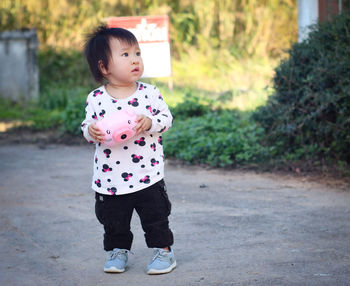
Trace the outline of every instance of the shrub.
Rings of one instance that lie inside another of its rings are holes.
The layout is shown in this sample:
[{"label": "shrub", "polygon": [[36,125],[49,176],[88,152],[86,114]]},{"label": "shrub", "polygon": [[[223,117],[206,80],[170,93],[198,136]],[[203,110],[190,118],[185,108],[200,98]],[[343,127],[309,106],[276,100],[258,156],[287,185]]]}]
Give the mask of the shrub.
[{"label": "shrub", "polygon": [[175,120],[174,125],[165,135],[165,154],[192,163],[203,163],[215,166],[221,166],[240,165],[248,163],[258,162],[268,154],[269,150],[259,144],[259,138],[263,133],[263,129],[250,120],[249,116],[234,110],[227,110],[218,112],[211,112],[199,117],[193,117],[186,120]]},{"label": "shrub", "polygon": [[38,58],[40,69],[40,88],[46,90],[49,88],[56,87],[58,83],[61,86],[69,87],[84,86],[92,89],[95,84],[91,75],[86,61],[81,51],[73,50],[62,50],[62,51],[50,49],[39,51]]},{"label": "shrub", "polygon": [[266,143],[275,146],[274,156],[285,156],[296,159],[320,159],[343,160],[350,164],[350,14],[345,14],[337,17],[331,22],[315,25],[307,40],[294,45],[289,52],[289,58],[281,63],[277,69],[273,81],[275,92],[268,100],[267,104],[256,111],[253,117],[264,129],[266,134]]},{"label": "shrub", "polygon": [[64,131],[68,133],[75,134],[80,134],[80,130],[81,122],[84,120],[85,116],[85,112],[86,94],[80,94],[82,95],[78,95],[74,96],[68,100],[68,103],[66,108],[63,112],[62,116],[63,118],[63,122],[62,126]]},{"label": "shrub", "polygon": [[195,96],[190,92],[186,92],[186,94],[184,98],[184,101],[176,105],[177,106],[171,109],[171,110],[173,117],[177,120],[181,119],[180,120],[192,117],[195,117],[202,116],[211,111],[212,105],[209,99],[200,98],[199,96]]},{"label": "shrub", "polygon": [[[84,110],[86,97],[95,84],[92,79],[86,61],[80,51],[59,51],[50,49],[39,52],[40,76],[40,89],[41,89],[38,107],[51,113],[60,115],[53,118],[56,126],[58,122],[63,132],[74,134],[80,134],[80,125],[85,116]],[[33,124],[37,124],[36,128],[40,128],[44,125],[35,120]],[[49,121],[52,117],[48,117]]]}]

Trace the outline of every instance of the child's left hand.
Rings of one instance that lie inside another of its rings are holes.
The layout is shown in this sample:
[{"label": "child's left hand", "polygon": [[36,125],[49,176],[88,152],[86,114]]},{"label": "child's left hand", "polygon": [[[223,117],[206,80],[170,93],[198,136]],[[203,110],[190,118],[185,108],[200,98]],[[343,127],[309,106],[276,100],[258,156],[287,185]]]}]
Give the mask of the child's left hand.
[{"label": "child's left hand", "polygon": [[137,121],[136,119],[137,124],[135,128],[136,134],[137,135],[145,131],[149,131],[152,126],[152,121],[149,117],[142,115],[140,116],[138,116]]}]

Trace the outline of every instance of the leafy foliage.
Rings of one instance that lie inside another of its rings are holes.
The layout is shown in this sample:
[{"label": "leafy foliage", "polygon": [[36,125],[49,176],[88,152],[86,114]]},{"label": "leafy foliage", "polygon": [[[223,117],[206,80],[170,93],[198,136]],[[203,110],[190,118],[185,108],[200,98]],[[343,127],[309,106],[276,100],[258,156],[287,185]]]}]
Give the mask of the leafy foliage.
[{"label": "leafy foliage", "polygon": [[[25,111],[22,106],[2,102],[0,106],[0,117],[4,119],[18,118],[36,129],[61,128],[63,132],[78,134],[80,124],[84,117],[84,107],[87,93],[95,87],[85,61],[80,52],[85,33],[107,16],[166,14],[170,16],[174,77],[177,87],[174,91],[164,91],[168,102],[172,102],[172,112],[175,118],[174,126],[164,135],[166,139],[165,154],[193,163],[201,163],[217,166],[242,165],[281,159],[287,161],[300,159],[321,160],[337,160],[339,165],[348,168],[350,161],[350,59],[350,32],[349,15],[344,15],[324,25],[316,26],[307,41],[293,46],[289,53],[289,58],[281,62],[274,76],[274,95],[270,96],[267,105],[253,113],[253,120],[250,114],[227,108],[240,106],[240,101],[252,100],[251,109],[255,108],[262,94],[255,91],[266,85],[271,74],[272,58],[281,56],[283,51],[296,36],[296,26],[284,24],[296,21],[296,0],[258,0],[220,1],[213,0],[195,1],[145,0],[133,2],[126,0],[97,0],[87,1],[78,0],[73,2],[46,0],[18,0],[0,2],[0,29],[37,28],[39,36],[41,49],[39,53],[40,77],[40,98],[38,102],[27,104]],[[226,101],[224,106],[221,98],[231,98],[231,104]],[[218,103],[227,110],[218,110]],[[208,95],[209,89],[211,100],[206,99]],[[185,101],[179,103],[179,98]]]},{"label": "leafy foliage", "polygon": [[165,154],[192,163],[203,163],[208,165],[226,167],[224,166],[240,165],[257,162],[261,161],[269,153],[269,149],[260,145],[259,139],[263,134],[263,129],[253,122],[247,115],[235,110],[226,110],[222,111],[212,111],[198,117],[192,117],[185,120],[174,121],[174,126],[164,135],[166,140],[165,149]]},{"label": "leafy foliage", "polygon": [[171,156],[192,163],[200,163],[222,167],[236,165],[252,164],[266,158],[270,151],[269,147],[265,147],[260,144],[260,139],[263,134],[264,130],[260,127],[250,118],[250,114],[236,110],[224,109],[220,109],[214,110],[214,102],[189,93],[184,97],[184,101],[171,110],[175,120],[172,128],[164,135],[166,143],[165,146],[165,152],[167,156]]},{"label": "leafy foliage", "polygon": [[211,101],[206,98],[201,99],[199,96],[194,96],[191,92],[187,92],[185,96],[185,100],[182,102],[176,105],[176,107],[171,110],[173,117],[177,119],[186,119],[192,117],[196,117],[204,115],[209,112],[211,111]]},{"label": "leafy foliage", "polygon": [[[277,58],[284,54],[284,50],[290,46],[290,42],[296,40],[297,30],[297,9],[296,0],[239,0],[235,1],[227,0],[207,0],[199,1],[177,0],[142,0],[138,1],[118,0],[93,0],[89,1],[81,0],[72,1],[62,0],[58,1],[50,0],[8,0],[0,2],[0,31],[27,28],[35,28],[38,34],[40,51],[46,53],[44,57],[48,62],[42,62],[44,71],[40,74],[45,75],[47,70],[51,78],[59,78],[60,74],[54,72],[61,66],[62,76],[66,78],[69,73],[73,74],[75,68],[68,63],[68,69],[63,68],[67,58],[75,59],[82,67],[86,66],[83,57],[75,51],[81,51],[86,35],[107,18],[113,16],[168,15],[170,20],[170,33],[173,81],[179,86],[210,91],[221,92],[237,89],[254,90],[251,94],[254,98],[255,90],[260,90],[268,84]],[[80,85],[91,79],[86,69],[84,73],[78,74],[68,79]],[[48,50],[55,51],[61,54],[61,58],[54,57],[54,62],[50,61]],[[69,57],[62,53],[64,49]]]},{"label": "leafy foliage", "polygon": [[63,127],[65,132],[73,134],[80,134],[80,127],[81,123],[84,119],[85,115],[85,111],[84,106],[85,108],[86,95],[81,95],[83,96],[76,96],[71,98],[68,102],[67,106],[64,111],[63,114]]},{"label": "leafy foliage", "polygon": [[34,109],[29,110],[29,114],[27,115],[28,125],[34,130],[45,130],[58,128],[62,123],[62,119],[60,111],[56,110],[48,110],[36,108],[32,108]]},{"label": "leafy foliage", "polygon": [[176,0],[140,0],[136,1],[122,0],[78,0],[72,1],[62,0],[58,1],[52,0],[15,0],[13,1],[0,1],[0,30],[4,30],[28,28],[37,28],[40,42],[43,47],[50,47],[80,50],[86,33],[106,18],[113,16],[155,15],[168,14],[170,18],[172,49],[175,55],[186,54],[190,45],[207,53],[213,49],[230,50],[234,53],[239,51],[250,56],[254,55],[263,56],[280,54],[284,48],[288,47],[291,40],[296,38],[296,27],[285,23],[296,23],[297,13],[296,0],[240,0],[236,1],[228,0],[206,0],[198,1]]},{"label": "leafy foliage", "polygon": [[[61,50],[50,48],[48,48],[39,52],[38,57],[40,72],[40,84],[41,92],[52,90],[57,88],[57,84],[62,88],[67,88],[81,86],[92,88],[95,84],[88,68],[87,62],[80,51],[72,50]],[[66,105],[66,100],[58,105]]]},{"label": "leafy foliage", "polygon": [[6,120],[20,119],[27,126],[35,130],[55,129],[59,128],[63,132],[78,134],[80,125],[84,117],[84,111],[86,96],[95,84],[90,75],[85,62],[80,53],[72,51],[69,53],[49,50],[39,52],[40,80],[40,95],[38,100],[24,103],[22,102],[12,102],[8,100],[2,100],[0,107],[0,118]]},{"label": "leafy foliage", "polygon": [[288,60],[283,61],[276,71],[274,82],[275,94],[268,99],[267,105],[259,108],[254,117],[265,130],[267,144],[275,145],[275,156],[285,156],[296,159],[307,158],[311,160],[324,159],[331,159],[350,163],[350,14],[344,14],[327,23],[314,26],[313,31],[309,36],[308,40],[294,45],[289,52],[290,56]]}]

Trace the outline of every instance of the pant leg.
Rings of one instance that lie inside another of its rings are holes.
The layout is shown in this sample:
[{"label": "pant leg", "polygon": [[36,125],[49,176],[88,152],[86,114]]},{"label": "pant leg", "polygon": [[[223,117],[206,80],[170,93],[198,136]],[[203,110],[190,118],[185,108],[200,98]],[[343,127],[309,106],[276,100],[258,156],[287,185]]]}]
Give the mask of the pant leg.
[{"label": "pant leg", "polygon": [[162,179],[161,181],[143,190],[138,192],[138,196],[135,208],[140,218],[143,229],[145,233],[145,238],[147,246],[151,248],[155,247],[162,248],[173,245],[173,234],[169,227],[168,217],[171,212],[171,204],[168,198],[164,181]]},{"label": "pant leg", "polygon": [[130,228],[130,224],[132,216],[133,210],[133,197],[129,195],[122,195],[118,196],[104,195],[96,193],[96,198],[95,209],[96,215],[99,221],[104,227],[105,232],[104,235],[104,249],[107,251],[113,250],[114,248],[127,249],[130,251],[133,239],[133,235]]}]

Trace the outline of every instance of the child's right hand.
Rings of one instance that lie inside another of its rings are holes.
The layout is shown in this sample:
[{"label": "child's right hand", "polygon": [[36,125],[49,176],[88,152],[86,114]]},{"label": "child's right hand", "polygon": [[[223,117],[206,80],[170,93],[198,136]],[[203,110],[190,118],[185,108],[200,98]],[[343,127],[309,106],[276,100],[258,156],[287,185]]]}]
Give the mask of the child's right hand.
[{"label": "child's right hand", "polygon": [[98,142],[103,143],[105,139],[105,135],[96,125],[96,123],[92,123],[88,128],[88,131],[91,137],[98,141]]}]

